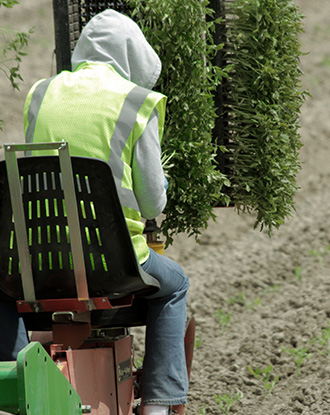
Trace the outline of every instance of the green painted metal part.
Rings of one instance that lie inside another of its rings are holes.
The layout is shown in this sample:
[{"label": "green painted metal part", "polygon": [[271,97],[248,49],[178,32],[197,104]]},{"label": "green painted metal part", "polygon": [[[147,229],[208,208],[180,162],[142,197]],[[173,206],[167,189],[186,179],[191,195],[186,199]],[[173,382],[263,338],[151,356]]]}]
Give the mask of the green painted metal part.
[{"label": "green painted metal part", "polygon": [[0,409],[6,411],[10,413],[18,413],[18,401],[17,378],[17,366],[16,362],[1,362],[0,365]]},{"label": "green painted metal part", "polygon": [[13,414],[34,415],[54,415],[63,414],[78,415],[82,414],[82,408],[81,401],[79,396],[49,356],[39,342],[32,342],[18,354],[17,362],[4,362],[0,363],[0,409]]}]

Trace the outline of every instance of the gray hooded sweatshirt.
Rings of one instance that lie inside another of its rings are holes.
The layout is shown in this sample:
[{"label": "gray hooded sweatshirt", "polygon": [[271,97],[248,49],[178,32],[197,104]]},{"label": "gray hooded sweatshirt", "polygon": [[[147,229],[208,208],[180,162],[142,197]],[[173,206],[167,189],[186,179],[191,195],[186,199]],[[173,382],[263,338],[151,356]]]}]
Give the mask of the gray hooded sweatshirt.
[{"label": "gray hooded sweatshirt", "polygon": [[[142,32],[135,22],[126,16],[113,10],[107,10],[92,18],[82,31],[72,56],[72,70],[75,71],[83,62],[93,62],[109,64],[124,78],[150,90],[155,84],[161,71],[161,62],[158,56],[145,38]],[[148,125],[136,144],[132,164],[134,191],[142,216],[147,219],[155,218],[162,212],[166,204],[166,192],[164,188],[164,175],[161,162],[161,151],[158,133],[158,113],[156,109],[149,120]]]}]

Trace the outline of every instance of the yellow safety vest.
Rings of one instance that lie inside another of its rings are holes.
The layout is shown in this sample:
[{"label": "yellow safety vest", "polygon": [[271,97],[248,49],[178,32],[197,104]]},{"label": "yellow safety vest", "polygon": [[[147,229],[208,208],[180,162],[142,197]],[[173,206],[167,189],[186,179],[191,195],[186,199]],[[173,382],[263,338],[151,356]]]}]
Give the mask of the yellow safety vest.
[{"label": "yellow safety vest", "polygon": [[[153,111],[157,108],[159,115],[159,138],[161,142],[163,134],[166,99],[164,95],[138,86],[120,76],[111,65],[87,62],[79,66],[75,72],[64,71],[55,77],[40,81],[32,87],[26,100],[24,112],[24,129],[27,143],[40,142],[69,141],[70,155],[93,157],[103,159],[110,164],[116,184],[118,193],[139,263],[145,262],[149,256],[149,250],[143,235],[143,225],[139,208],[133,190],[131,165],[135,144],[143,132]],[[38,155],[38,151],[33,154]]]}]

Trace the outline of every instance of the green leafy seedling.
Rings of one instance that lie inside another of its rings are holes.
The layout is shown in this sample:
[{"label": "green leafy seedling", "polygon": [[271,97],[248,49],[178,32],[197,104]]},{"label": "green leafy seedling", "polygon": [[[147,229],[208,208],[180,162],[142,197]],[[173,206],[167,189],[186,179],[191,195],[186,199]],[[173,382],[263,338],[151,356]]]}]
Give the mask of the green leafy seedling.
[{"label": "green leafy seedling", "polygon": [[216,313],[216,317],[219,323],[223,330],[224,332],[228,326],[230,322],[231,318],[231,314],[222,309],[218,309]]},{"label": "green leafy seedling", "polygon": [[279,379],[278,375],[274,376],[273,373],[273,367],[274,366],[270,365],[268,367],[261,369],[259,368],[253,369],[252,366],[248,366],[248,368],[251,374],[257,379],[261,381],[263,385],[266,392],[270,393],[273,389],[277,383]]},{"label": "green leafy seedling", "polygon": [[195,337],[194,345],[195,349],[197,349],[201,347],[203,342],[202,335],[201,333],[198,337]]},{"label": "green leafy seedling", "polygon": [[303,273],[303,269],[300,267],[295,267],[294,270],[294,274],[297,280],[300,281],[302,280]]},{"label": "green leafy seedling", "polygon": [[230,413],[231,409],[236,402],[240,400],[243,396],[242,392],[238,391],[235,396],[229,394],[219,395],[216,394],[214,399],[217,404],[218,404],[222,414],[228,415]]},{"label": "green leafy seedling", "polygon": [[312,355],[313,354],[309,353],[309,348],[307,347],[303,347],[303,346],[299,348],[284,348],[283,351],[294,357],[294,361],[296,365],[296,375],[299,376],[301,367],[307,359],[310,359]]},{"label": "green leafy seedling", "polygon": [[135,357],[134,360],[134,366],[135,368],[139,368],[143,366],[143,363],[144,357]]},{"label": "green leafy seedling", "polygon": [[329,253],[330,251],[330,244],[325,247],[317,250],[315,249],[310,250],[309,252],[312,256],[316,258],[321,265],[323,265],[324,259]]},{"label": "green leafy seedling", "polygon": [[330,68],[330,58],[329,54],[327,54],[323,56],[322,63],[321,61],[322,66],[329,68]]},{"label": "green leafy seedling", "polygon": [[323,355],[327,354],[328,356],[330,353],[330,322],[328,322],[328,326],[324,329],[321,332],[321,336],[315,338],[311,340],[311,344],[315,344],[316,343],[319,347],[318,352]]},{"label": "green leafy seedling", "polygon": [[246,303],[246,297],[244,293],[242,292],[240,292],[240,293],[233,297],[232,297],[228,300],[228,304],[230,305],[237,304],[245,305]]},{"label": "green leafy seedling", "polygon": [[281,286],[276,284],[268,287],[264,290],[263,289],[263,294],[271,294],[277,292],[281,289]]},{"label": "green leafy seedling", "polygon": [[255,310],[253,309],[257,308],[255,307],[261,304],[261,301],[259,297],[257,297],[253,299],[250,301],[247,300],[245,293],[241,292],[239,294],[233,297],[232,297],[228,300],[228,304],[231,305],[235,304],[239,304],[243,305],[249,309]]},{"label": "green leafy seedling", "polygon": [[207,405],[203,404],[202,409],[201,407],[198,411],[198,415],[206,415],[206,406]]}]

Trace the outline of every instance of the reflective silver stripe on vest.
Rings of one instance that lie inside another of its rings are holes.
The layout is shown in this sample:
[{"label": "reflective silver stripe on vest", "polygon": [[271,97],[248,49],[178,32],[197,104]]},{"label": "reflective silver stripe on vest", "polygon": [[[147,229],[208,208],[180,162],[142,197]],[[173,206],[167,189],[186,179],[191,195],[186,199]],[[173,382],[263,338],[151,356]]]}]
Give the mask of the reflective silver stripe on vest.
[{"label": "reflective silver stripe on vest", "polygon": [[[142,87],[136,86],[130,91],[125,100],[114,130],[111,140],[111,150],[108,162],[110,165],[115,181],[120,201],[123,206],[137,210],[139,209],[133,190],[122,187],[122,182],[124,171],[124,163],[121,158],[122,153],[126,145],[129,136],[134,127],[137,117],[138,112],[150,91]],[[43,98],[50,83],[55,77],[55,76],[42,82],[38,85],[33,93],[28,111],[28,120],[29,124],[26,135],[26,143],[32,143],[33,141],[37,119]],[[30,151],[25,155],[31,155]]]},{"label": "reflective silver stripe on vest", "polygon": [[108,163],[110,164],[118,191],[121,204],[126,207],[136,210],[140,210],[134,194],[133,190],[124,188],[122,186],[122,182],[124,171],[124,163],[121,158],[122,153],[126,145],[129,136],[136,122],[138,112],[143,103],[150,92],[150,90],[137,86],[130,91],[125,100],[113,133],[111,140],[111,151]]},{"label": "reflective silver stripe on vest", "polygon": [[[28,111],[28,121],[29,125],[27,129],[26,136],[26,143],[32,143],[34,135],[36,123],[38,115],[41,105],[43,98],[50,83],[55,77],[55,76],[47,79],[43,81],[38,85],[33,93]],[[31,151],[27,151],[25,155],[31,155]]]}]

